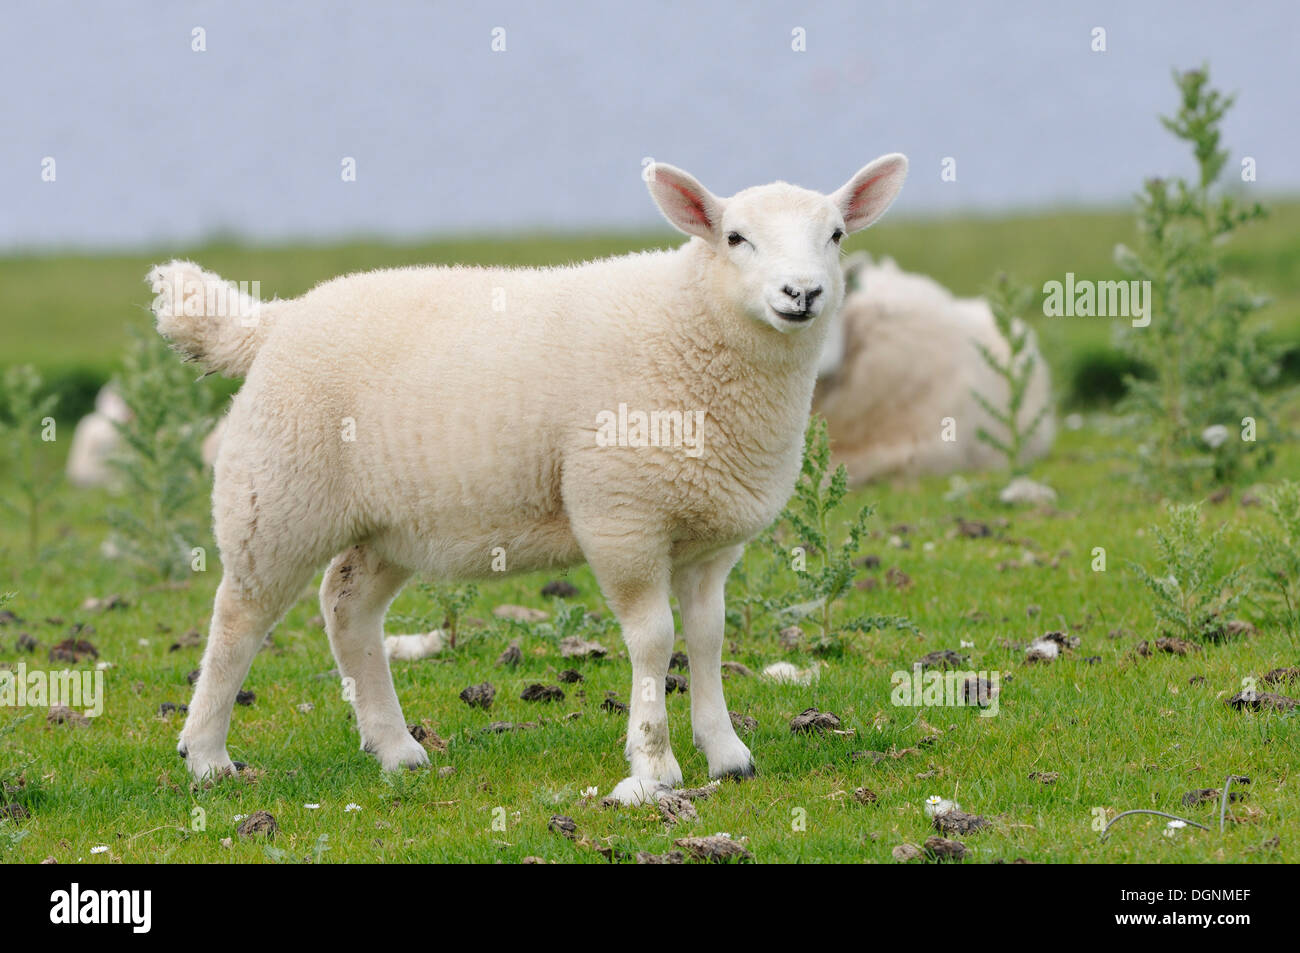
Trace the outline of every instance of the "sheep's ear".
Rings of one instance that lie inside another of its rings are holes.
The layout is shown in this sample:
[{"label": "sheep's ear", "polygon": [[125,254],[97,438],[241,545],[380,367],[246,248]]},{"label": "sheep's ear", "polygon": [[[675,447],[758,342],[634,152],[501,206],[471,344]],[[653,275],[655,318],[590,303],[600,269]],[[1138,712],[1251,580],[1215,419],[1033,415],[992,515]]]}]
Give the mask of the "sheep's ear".
[{"label": "sheep's ear", "polygon": [[906,157],[900,154],[890,154],[877,159],[863,168],[830,197],[839,207],[846,224],[846,230],[851,233],[865,228],[879,218],[888,208],[900,190],[907,173],[908,163]]},{"label": "sheep's ear", "polygon": [[685,233],[713,241],[718,238],[723,206],[723,201],[712,194],[688,173],[664,163],[655,163],[646,170],[645,177],[651,195],[661,211],[673,226]]}]

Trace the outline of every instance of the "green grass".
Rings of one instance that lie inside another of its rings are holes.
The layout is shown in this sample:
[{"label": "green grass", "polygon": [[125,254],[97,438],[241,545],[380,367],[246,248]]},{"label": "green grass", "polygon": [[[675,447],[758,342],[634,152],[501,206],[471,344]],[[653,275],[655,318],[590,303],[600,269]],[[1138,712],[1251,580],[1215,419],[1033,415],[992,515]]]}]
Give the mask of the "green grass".
[{"label": "green grass", "polygon": [[[587,679],[560,704],[524,703],[519,691],[568,667],[550,640],[535,633],[523,639],[524,663],[514,672],[494,666],[510,635],[498,624],[471,630],[453,654],[393,666],[408,723],[427,720],[449,745],[428,770],[387,780],[371,757],[360,752],[350,707],[327,672],[334,666],[312,596],[306,593],[257,659],[247,684],[258,698],[235,712],[230,753],[265,773],[194,791],[174,750],[181,715],[157,716],[160,703],[189,701],[186,674],[198,665],[199,648],[167,649],[186,628],[204,629],[219,571],[214,567],[181,590],[149,589],[97,554],[106,495],[62,495],[54,534],[35,563],[21,557],[21,529],[6,523],[0,533],[1,586],[20,593],[9,608],[28,621],[0,628],[0,660],[37,666],[73,622],[86,622],[108,669],[106,711],[87,728],[48,724],[40,711],[17,729],[13,744],[29,753],[26,836],[4,859],[22,861],[266,861],[262,847],[235,837],[235,815],[269,809],[281,826],[275,845],[301,860],[328,834],[327,861],[517,861],[530,854],[557,861],[604,862],[596,852],[547,832],[552,813],[571,814],[584,835],[624,850],[665,851],[675,836],[723,831],[746,838],[758,861],[889,861],[893,846],[929,835],[922,803],[932,793],[958,799],[965,809],[998,818],[999,829],[963,838],[980,860],[1195,862],[1300,859],[1293,833],[1300,821],[1296,716],[1239,713],[1223,703],[1249,675],[1300,662],[1296,639],[1261,621],[1259,634],[1189,656],[1132,659],[1133,644],[1152,635],[1153,618],[1125,561],[1153,559],[1148,525],[1161,516],[1160,504],[1116,476],[1123,466],[1105,429],[1066,433],[1041,474],[1063,494],[1056,512],[1011,511],[986,502],[944,503],[945,480],[868,487],[850,500],[879,503],[867,551],[881,556],[880,589],[852,591],[846,613],[905,613],[922,628],[922,637],[894,631],[852,637],[846,655],[829,659],[815,686],[775,685],[756,677],[728,680],[728,707],[759,720],[750,739],[761,773],[698,804],[700,821],[667,830],[652,808],[603,810],[578,796],[590,784],[605,794],[623,775],[623,717],[599,709],[607,689],[627,698],[629,670],[616,635],[606,637],[611,657],[577,664]],[[955,648],[972,641],[970,669],[1006,671],[998,716],[984,719],[968,708],[904,709],[890,704],[890,675],[934,648]],[[1251,776],[1249,795],[1220,835],[1215,809],[1180,805],[1186,790],[1219,786],[1229,773]],[[1097,808],[1166,810],[1210,825],[1165,838],[1158,817],[1125,818],[1104,845],[1091,825]],[[485,619],[503,601],[546,607],[540,575],[485,583],[472,614]],[[1022,651],[1001,647],[1062,627],[1082,638],[1080,649],[1050,665],[1025,666]],[[724,653],[756,670],[782,658],[806,666],[813,656],[780,648],[773,623]],[[689,699],[669,695],[670,723],[688,786],[706,781],[706,764],[690,744]],[[1250,559],[1242,529],[1262,511],[1230,502],[1206,508],[1210,519],[1230,524],[1221,555],[1225,565]],[[837,713],[853,737],[791,735],[787,722],[809,705]],[[932,732],[927,724],[944,733],[919,753],[878,763],[850,758],[853,751],[905,749]],[[491,712],[469,709],[456,696],[463,687],[486,680],[499,689]],[[1010,521],[991,538],[969,539],[951,533],[957,518]],[[606,612],[588,569],[569,574],[588,608]],[[131,606],[102,613],[79,611],[83,599],[125,593]],[[490,736],[481,729],[492,720],[531,721],[546,723],[525,732]],[[425,611],[413,589],[399,597],[394,614]],[[913,579],[903,592],[884,582],[885,569],[896,566]],[[13,650],[20,630],[42,643],[34,657]],[[862,805],[845,796],[861,785],[878,793],[878,804]],[[1108,571],[1091,571],[1092,547],[1107,548]],[[1028,551],[1043,564],[998,570]],[[1033,770],[1060,773],[1050,787],[1028,779]],[[190,831],[193,808],[206,811],[206,831]],[[1294,472],[1298,454],[1288,447],[1278,472]],[[495,808],[504,808],[507,830],[492,830]],[[796,809],[806,810],[806,831],[792,829]],[[1251,851],[1280,833],[1279,849]],[[889,545],[896,531],[910,548]]]},{"label": "green grass", "polygon": [[[700,821],[667,830],[652,808],[604,810],[579,798],[588,785],[606,794],[623,775],[623,717],[600,710],[607,690],[626,697],[630,672],[616,635],[605,636],[610,658],[576,664],[586,677],[561,704],[520,702],[519,691],[570,666],[541,633],[523,638],[524,663],[514,672],[494,666],[510,635],[499,622],[470,629],[454,654],[394,667],[407,722],[427,721],[449,744],[430,770],[388,777],[358,747],[353,715],[330,671],[334,665],[312,595],[306,592],[257,659],[247,683],[257,701],[236,709],[229,750],[262,774],[194,790],[174,749],[182,716],[158,716],[160,703],[187,703],[200,648],[168,649],[186,629],[205,630],[220,569],[214,559],[182,589],[154,588],[100,553],[109,494],[56,489],[37,554],[27,554],[23,521],[0,509],[0,590],[18,593],[8,608],[26,621],[0,626],[0,664],[48,667],[47,652],[77,622],[86,622],[107,669],[105,713],[86,727],[48,724],[39,709],[0,745],[0,773],[26,751],[23,838],[6,851],[16,825],[0,822],[0,859],[11,861],[268,861],[261,845],[236,838],[234,816],[266,809],[277,817],[285,860],[302,860],[328,835],[324,861],[604,861],[593,849],[547,832],[552,813],[570,814],[586,837],[630,852],[669,850],[674,836],[725,831],[744,838],[758,861],[889,861],[892,847],[929,836],[923,800],[937,793],[998,821],[995,830],[963,837],[979,861],[1020,858],[1046,862],[1300,861],[1293,833],[1300,824],[1300,717],[1236,712],[1223,703],[1250,676],[1300,661],[1300,643],[1247,606],[1259,634],[1184,657],[1132,658],[1135,642],[1153,635],[1154,618],[1126,561],[1153,561],[1149,525],[1161,518],[1163,503],[1127,480],[1127,447],[1100,413],[1081,432],[1066,431],[1037,473],[1062,494],[1055,511],[1006,510],[980,495],[949,503],[946,479],[875,485],[852,495],[848,504],[877,503],[867,550],[880,556],[879,588],[852,590],[838,617],[901,613],[921,629],[856,635],[809,688],[734,677],[727,684],[729,707],[759,721],[750,739],[760,774],[698,803]],[[4,363],[34,361],[52,378],[73,369],[95,384],[115,368],[129,322],[144,323],[149,295],[140,276],[171,250],[132,256],[28,258],[0,261],[0,350]],[[1128,214],[1072,213],[982,221],[888,222],[860,243],[971,294],[1001,268],[1033,283],[1061,275],[1110,276],[1110,247],[1131,237]],[[264,294],[294,295],[339,272],[419,261],[564,262],[671,241],[658,235],[599,239],[549,238],[255,250],[222,244],[180,251],[233,278],[261,279]],[[904,709],[890,704],[890,675],[933,649],[958,647],[972,641],[970,669],[1007,672],[997,718],[963,708]],[[1232,249],[1229,264],[1277,299],[1269,314],[1284,338],[1300,340],[1300,203],[1291,203]],[[1109,346],[1108,322],[1039,320],[1043,346],[1065,396],[1090,360]],[[764,622],[749,641],[730,636],[724,655],[758,671],[775,660],[811,664],[812,654],[782,649],[774,623]],[[1216,809],[1180,805],[1185,791],[1220,786],[1229,773],[1251,776],[1250,792],[1220,835]],[[1207,519],[1230,524],[1220,555],[1225,567],[1252,561],[1243,530],[1263,514],[1234,500],[1206,507]],[[487,620],[500,602],[547,606],[537,575],[484,583],[470,615]],[[1095,810],[1162,809],[1211,826],[1165,838],[1162,819],[1126,817],[1103,845],[1092,825]],[[690,786],[706,781],[706,765],[690,743],[689,696],[668,700],[675,749]],[[1050,665],[1025,666],[1016,644],[1061,627],[1082,638],[1080,649]],[[809,705],[837,713],[853,736],[792,736],[788,720]],[[488,679],[499,691],[490,713],[464,706],[458,691]],[[970,539],[953,534],[956,518],[1009,521],[990,538]],[[897,760],[852,759],[853,751],[904,749],[933,732],[936,743]],[[587,568],[569,574],[589,609],[607,612]],[[85,598],[123,593],[130,607],[101,613],[80,610]],[[492,720],[531,721],[546,720],[530,731],[490,736],[481,729]],[[1287,446],[1269,476],[1297,472],[1300,450]],[[49,465],[71,436],[71,409],[65,405]],[[412,588],[393,607],[397,616],[427,611]],[[861,785],[878,793],[876,805],[860,805],[847,795]],[[884,581],[893,566],[914,580],[905,592]],[[14,648],[21,631],[41,643],[34,655]],[[13,497],[13,481],[0,460],[0,497]],[[1107,548],[1108,571],[1090,570],[1096,546]],[[1029,780],[1034,770],[1060,773],[1054,786]],[[205,830],[190,829],[195,807],[206,813]],[[1007,568],[1029,551],[1039,564]],[[504,809],[506,831],[492,829],[497,808]],[[1300,410],[1293,400],[1285,417],[1293,430]],[[27,713],[0,709],[6,723]],[[1279,848],[1255,850],[1277,834]]]}]

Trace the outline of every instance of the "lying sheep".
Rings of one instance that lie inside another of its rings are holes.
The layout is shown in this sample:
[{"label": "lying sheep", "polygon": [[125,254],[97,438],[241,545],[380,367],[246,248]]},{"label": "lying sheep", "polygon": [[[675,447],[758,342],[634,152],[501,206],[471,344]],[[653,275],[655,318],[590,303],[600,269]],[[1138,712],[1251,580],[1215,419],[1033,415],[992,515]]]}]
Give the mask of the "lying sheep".
[{"label": "lying sheep", "polygon": [[116,477],[108,461],[121,450],[122,439],[117,425],[131,420],[131,412],[119,394],[110,386],[103,386],[96,396],[94,410],[79,421],[75,427],[65,467],[66,476],[70,484],[79,488],[108,486]]},{"label": "lying sheep", "polygon": [[[132,412],[121,397],[111,385],[106,385],[98,392],[94,411],[79,420],[75,428],[65,468],[67,478],[73,486],[83,489],[114,486],[119,475],[113,471],[109,461],[123,450],[124,441],[117,425],[126,423],[133,418]],[[225,425],[224,418],[215,425],[202,444],[201,457],[206,467],[213,464]]]},{"label": "lying sheep", "polygon": [[[793,490],[828,318],[842,303],[839,240],[876,220],[892,202],[906,173],[906,158],[892,154],[867,165],[831,197],[780,182],[719,199],[681,170],[659,163],[646,170],[649,190],[668,221],[692,238],[680,248],[549,269],[415,267],[335,278],[295,300],[254,303],[213,274],[179,260],[151,271],[158,328],[181,352],[211,370],[243,378],[215,464],[214,517],[223,570],[199,677],[178,748],[196,778],[230,771],[226,742],[233,702],[262,640],[331,555],[319,596],[339,671],[350,681],[362,743],[389,770],[426,764],[426,750],[409,735],[385,658],[382,624],[388,605],[414,572],[454,581],[487,577],[502,550],[513,573],[588,563],[621,626],[633,671],[626,748],[631,774],[613,793],[635,803],[661,783],[679,785],[683,776],[670,745],[663,688],[674,641],[673,594],[679,601],[692,673],[692,726],[712,777],[751,775],[752,756],[731,725],[720,676],[725,580],[747,541],[777,517]],[[681,439],[686,421],[704,421],[689,446]],[[205,314],[214,298],[239,317]]]},{"label": "lying sheep", "polygon": [[[1005,458],[976,435],[980,427],[1005,440],[1006,427],[994,420],[974,396],[978,392],[999,409],[1007,406],[1007,383],[990,368],[975,342],[983,343],[1000,361],[1006,361],[1010,346],[997,329],[990,308],[983,299],[959,299],[930,278],[904,272],[889,258],[875,264],[864,254],[846,259],[845,270],[851,289],[827,338],[813,410],[825,416],[835,458],[847,466],[853,484],[892,474],[933,474],[1000,466]],[[1040,457],[1049,450],[1056,429],[1049,410],[1050,382],[1048,369],[1031,337],[1034,365],[1019,420],[1026,429],[1041,413],[1043,418],[1024,449],[1024,461]]]}]

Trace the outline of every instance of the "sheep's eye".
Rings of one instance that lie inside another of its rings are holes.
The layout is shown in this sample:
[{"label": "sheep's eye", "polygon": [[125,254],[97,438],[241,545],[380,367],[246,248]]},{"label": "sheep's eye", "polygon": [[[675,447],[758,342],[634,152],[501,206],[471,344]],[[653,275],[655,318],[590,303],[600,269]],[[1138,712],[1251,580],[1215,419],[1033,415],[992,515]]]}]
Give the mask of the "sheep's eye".
[{"label": "sheep's eye", "polygon": [[844,233],[842,229],[836,228],[831,237],[831,241],[838,245],[844,236]]},{"label": "sheep's eye", "polygon": [[735,247],[745,242],[747,240],[739,233],[734,231],[728,234],[727,238],[729,246]]}]

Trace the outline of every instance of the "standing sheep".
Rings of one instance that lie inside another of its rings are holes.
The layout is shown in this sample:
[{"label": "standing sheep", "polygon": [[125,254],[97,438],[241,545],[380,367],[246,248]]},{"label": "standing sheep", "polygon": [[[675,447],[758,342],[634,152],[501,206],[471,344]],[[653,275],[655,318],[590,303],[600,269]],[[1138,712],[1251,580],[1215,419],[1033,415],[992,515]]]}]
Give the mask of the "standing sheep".
[{"label": "standing sheep", "polygon": [[[845,277],[851,289],[831,324],[820,366],[813,410],[825,417],[835,459],[846,464],[853,485],[888,475],[935,474],[996,467],[1004,461],[1001,453],[975,436],[981,426],[1004,440],[1007,431],[976,399],[977,392],[997,407],[1007,406],[1008,385],[988,364],[976,344],[982,344],[1002,362],[1011,353],[984,299],[958,299],[931,278],[902,271],[891,258],[874,264],[864,253],[845,260]],[[1024,449],[1024,460],[1039,458],[1049,450],[1055,434],[1050,410],[1050,372],[1031,336],[1029,351],[1035,362],[1019,419],[1024,429],[1043,416]],[[946,439],[945,420],[951,418],[957,439]]]},{"label": "standing sheep", "polygon": [[[452,581],[487,577],[500,547],[512,573],[588,563],[621,626],[633,672],[626,752],[631,771],[613,795],[632,804],[683,778],[670,744],[663,687],[675,636],[670,597],[678,598],[692,672],[692,730],[713,777],[752,775],[752,757],[731,726],[720,677],[725,579],[748,541],[777,517],[794,487],[827,322],[842,300],[839,241],[876,220],[894,200],[906,173],[906,158],[891,154],[869,164],[831,197],[779,182],[719,199],[683,171],[659,163],[646,170],[650,192],[668,221],[692,238],[680,248],[549,269],[415,267],[346,276],[324,283],[298,299],[252,305],[218,277],[184,261],[151,271],[158,328],[182,353],[211,370],[246,379],[233,402],[215,466],[214,517],[223,570],[196,690],[178,746],[194,776],[220,775],[233,767],[225,746],[233,704],[261,641],[331,555],[319,596],[340,673],[352,682],[362,744],[387,770],[426,764],[427,754],[407,731],[384,651],[382,621],[390,602],[414,572]],[[241,317],[220,317],[206,301],[231,299]]]}]

